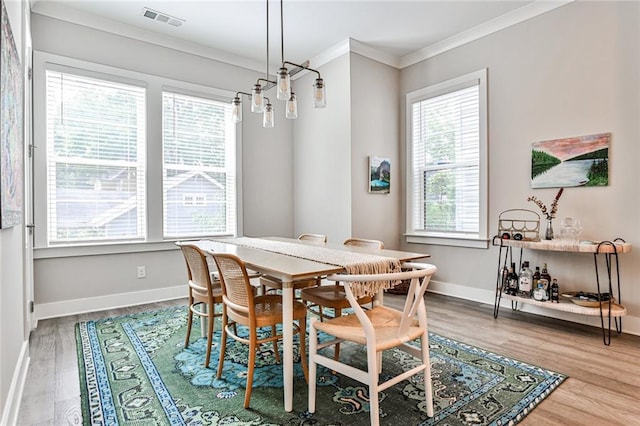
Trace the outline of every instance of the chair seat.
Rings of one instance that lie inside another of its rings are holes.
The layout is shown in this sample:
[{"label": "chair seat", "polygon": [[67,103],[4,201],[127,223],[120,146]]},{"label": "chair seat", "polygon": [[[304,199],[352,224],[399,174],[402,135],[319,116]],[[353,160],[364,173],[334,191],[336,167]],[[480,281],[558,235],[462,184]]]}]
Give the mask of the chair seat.
[{"label": "chair seat", "polygon": [[[255,296],[254,301],[256,326],[261,327],[275,324],[282,323],[283,311],[282,297],[279,295],[271,295]],[[228,316],[238,323],[244,325],[248,325],[250,321],[248,312],[239,311],[228,307]],[[306,318],[306,306],[300,302],[294,301],[293,318],[295,320]]]},{"label": "chair seat", "polygon": [[[300,296],[302,300],[321,306],[331,308],[345,309],[351,307],[346,297],[345,291],[343,286],[330,284],[303,289]],[[366,296],[358,299],[358,304],[366,304],[371,303],[371,297]]]},{"label": "chair seat", "polygon": [[[407,332],[400,336],[398,334],[400,323],[402,316],[402,312],[394,309],[382,306],[377,306],[372,309],[365,312],[372,324],[375,330],[376,344],[376,350],[381,351],[391,348],[415,339],[421,336],[424,331],[419,325],[417,320],[414,320]],[[315,322],[314,326],[317,330],[322,331],[343,340],[354,342],[359,344],[366,345],[366,338],[364,329],[355,314],[349,314],[329,320],[321,322]]]},{"label": "chair seat", "polygon": [[[276,278],[269,276],[261,276],[260,279],[260,285],[263,287],[267,287],[271,289],[282,289],[282,281]],[[318,285],[318,279],[309,279],[307,280],[292,281],[293,289],[296,290],[316,286]]]}]

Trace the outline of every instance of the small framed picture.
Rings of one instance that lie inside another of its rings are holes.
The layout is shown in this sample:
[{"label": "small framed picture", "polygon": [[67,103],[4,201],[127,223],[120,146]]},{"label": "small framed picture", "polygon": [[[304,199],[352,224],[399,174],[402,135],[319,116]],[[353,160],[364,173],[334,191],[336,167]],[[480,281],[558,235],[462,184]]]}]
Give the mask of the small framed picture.
[{"label": "small framed picture", "polygon": [[390,191],[390,160],[387,158],[375,156],[369,156],[369,192],[372,193],[388,194]]}]

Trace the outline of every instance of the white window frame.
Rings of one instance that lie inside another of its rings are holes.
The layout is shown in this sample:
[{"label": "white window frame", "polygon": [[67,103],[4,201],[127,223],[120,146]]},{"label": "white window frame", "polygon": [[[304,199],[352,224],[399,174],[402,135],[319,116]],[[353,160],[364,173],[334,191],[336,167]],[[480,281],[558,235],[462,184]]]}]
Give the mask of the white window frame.
[{"label": "white window frame", "polygon": [[[488,158],[487,85],[487,69],[482,69],[414,91],[407,93],[405,109],[406,123],[406,162],[407,166],[406,183],[406,226],[405,239],[407,243],[429,244],[479,248],[488,248],[489,244],[488,231]],[[414,205],[414,187],[413,150],[413,122],[412,105],[423,100],[460,90],[473,84],[478,84],[479,90],[479,228],[478,235],[472,234],[463,235],[455,233],[420,231],[413,229],[414,208],[420,208]]]},{"label": "white window frame", "polygon": [[[34,257],[38,259],[43,258],[151,251],[175,249],[174,240],[163,238],[162,193],[162,119],[162,92],[168,88],[197,96],[228,102],[234,97],[234,92],[137,72],[38,51],[34,51],[33,77],[34,141],[35,148],[34,153],[34,221],[36,226],[34,241]],[[146,189],[147,217],[147,236],[145,241],[94,243],[83,243],[64,246],[48,246],[47,241],[46,174],[36,172],[46,170],[46,90],[45,71],[51,68],[89,77],[105,79],[122,83],[134,83],[147,87],[147,132],[146,154],[147,162],[147,185]],[[242,235],[242,170],[241,166],[242,152],[242,135],[240,126],[236,126],[236,204],[235,208],[236,220],[236,228],[235,235]]]}]

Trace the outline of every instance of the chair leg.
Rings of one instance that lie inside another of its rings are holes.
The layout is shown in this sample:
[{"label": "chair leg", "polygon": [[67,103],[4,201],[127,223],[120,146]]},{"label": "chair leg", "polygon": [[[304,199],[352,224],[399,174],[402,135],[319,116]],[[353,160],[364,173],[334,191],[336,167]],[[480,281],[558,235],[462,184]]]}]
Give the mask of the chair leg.
[{"label": "chair leg", "polygon": [[[275,339],[271,342],[273,343],[274,351],[274,355],[277,363],[281,363],[277,341],[277,339]],[[272,324],[271,329],[272,337],[276,336],[276,326]]]},{"label": "chair leg", "polygon": [[[334,347],[334,360],[339,361],[340,349],[340,343],[336,343]],[[337,318],[342,315],[342,309],[340,308],[335,308],[334,313],[334,318]]]},{"label": "chair leg", "polygon": [[257,331],[253,327],[250,332],[249,355],[246,388],[244,403],[244,408],[248,408],[250,404],[250,401],[252,390],[253,379],[255,363],[255,359],[257,348]]},{"label": "chair leg", "polygon": [[207,343],[207,347],[205,361],[205,368],[209,367],[211,351],[212,348],[213,338],[214,321],[215,315],[215,307],[211,306],[208,310],[208,318]]},{"label": "chair leg", "polygon": [[309,383],[309,376],[307,360],[306,347],[306,317],[304,317],[299,320],[299,339],[300,347],[299,352],[305,380]]},{"label": "chair leg", "polygon": [[317,352],[317,332],[314,326],[316,319],[312,317],[310,321],[309,334],[309,359],[308,372],[309,376],[308,381],[308,410],[311,414],[315,412],[316,393],[316,375],[317,365],[315,361],[315,357]]},{"label": "chair leg", "polygon": [[428,333],[425,332],[421,338],[421,343],[422,361],[425,366],[423,374],[424,374],[424,381],[425,395],[427,410],[427,414],[430,418],[434,416],[433,399],[433,395],[431,375],[430,359],[428,337]]},{"label": "chair leg", "polygon": [[223,308],[222,323],[222,328],[220,346],[219,362],[218,363],[217,378],[221,378],[224,362],[226,350],[227,330],[228,324],[228,320],[226,312],[226,308]]},{"label": "chair leg", "polygon": [[188,308],[187,329],[184,348],[187,348],[189,343],[190,336],[192,327],[193,313],[191,309],[192,309],[193,300],[191,296],[189,298]]},{"label": "chair leg", "polygon": [[377,352],[374,347],[367,347],[367,356],[369,383],[369,394],[370,416],[370,422],[371,426],[379,426],[379,407],[378,384],[378,379]]}]

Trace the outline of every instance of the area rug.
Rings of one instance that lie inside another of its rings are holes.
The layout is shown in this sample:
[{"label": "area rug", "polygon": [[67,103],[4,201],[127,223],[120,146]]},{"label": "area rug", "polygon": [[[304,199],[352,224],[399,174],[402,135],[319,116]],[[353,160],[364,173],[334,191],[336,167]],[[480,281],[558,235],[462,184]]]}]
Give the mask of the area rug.
[{"label": "area rug", "polygon": [[[317,410],[313,415],[307,412],[307,386],[304,380],[295,341],[295,373],[293,410],[290,414],[283,410],[282,368],[275,360],[272,345],[263,345],[258,353],[250,409],[243,408],[247,353],[247,346],[229,339],[222,378],[216,379],[219,333],[214,338],[210,368],[203,367],[207,339],[200,337],[200,326],[195,322],[190,345],[185,350],[186,307],[167,309],[79,323],[75,326],[80,377],[83,420],[85,425],[319,425],[342,425],[369,424],[368,389],[359,383],[318,367]],[[486,351],[442,336],[430,334],[430,344],[435,416],[429,419],[426,414],[423,383],[418,379],[402,382],[380,393],[380,424],[399,425],[505,425],[518,423],[565,379],[563,375]],[[383,360],[383,376],[411,367],[414,358],[400,351],[386,351]],[[344,344],[340,354],[366,366],[366,354],[362,348]]]}]

